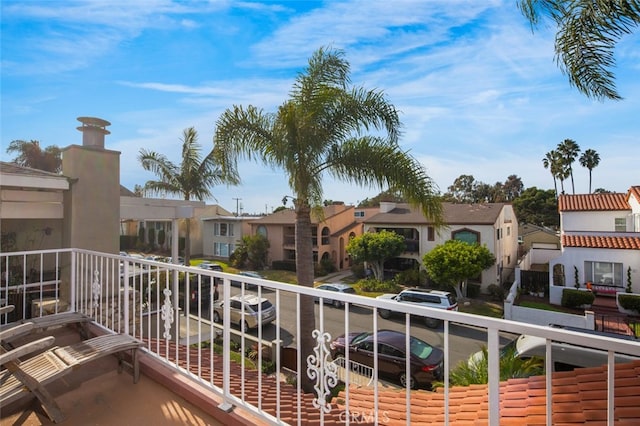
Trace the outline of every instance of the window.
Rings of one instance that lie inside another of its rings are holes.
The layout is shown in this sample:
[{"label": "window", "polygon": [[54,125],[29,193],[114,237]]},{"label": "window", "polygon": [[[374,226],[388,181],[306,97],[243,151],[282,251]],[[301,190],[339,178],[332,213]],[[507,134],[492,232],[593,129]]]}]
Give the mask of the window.
[{"label": "window", "polygon": [[355,210],[354,215],[357,219],[358,217],[361,218],[365,217],[365,212],[363,211],[356,211]]},{"label": "window", "polygon": [[618,232],[626,232],[626,218],[615,218],[615,231]]},{"label": "window", "polygon": [[601,262],[593,261],[585,261],[585,280],[597,284],[621,287],[623,286],[623,267],[622,263]]},{"label": "window", "polygon": [[265,226],[263,225],[261,225],[257,227],[256,235],[263,235],[261,236],[267,237],[267,230]]},{"label": "window", "polygon": [[435,232],[434,227],[430,226],[427,229],[427,240],[430,241],[434,241],[435,239]]},{"label": "window", "polygon": [[232,244],[214,242],[214,256],[227,257],[229,257],[229,254],[233,251],[234,247]]},{"label": "window", "polygon": [[479,233],[468,229],[463,229],[465,230],[456,231],[452,233],[452,239],[466,242],[471,244],[480,243],[480,237]]},{"label": "window", "polygon": [[323,227],[322,232],[322,242],[321,240],[322,245],[328,245],[330,242],[329,238],[329,234],[330,232],[328,227]]},{"label": "window", "polygon": [[507,226],[506,230],[507,228],[507,236],[510,236],[510,226]]}]

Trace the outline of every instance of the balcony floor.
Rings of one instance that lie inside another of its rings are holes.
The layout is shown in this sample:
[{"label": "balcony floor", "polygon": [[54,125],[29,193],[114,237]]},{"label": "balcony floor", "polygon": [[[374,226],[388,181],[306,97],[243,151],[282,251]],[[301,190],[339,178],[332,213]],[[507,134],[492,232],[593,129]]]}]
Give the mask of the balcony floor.
[{"label": "balcony floor", "polygon": [[[82,367],[47,387],[55,399],[66,418],[61,424],[83,424],[117,425],[130,424],[179,425],[222,425],[223,423],[142,373],[138,384],[133,384],[131,373],[126,370],[119,375],[117,371],[117,361],[115,357],[107,357]],[[46,415],[36,400],[23,400],[2,409],[0,424],[6,425],[44,425],[53,424]],[[72,331],[66,329],[55,332],[57,346],[71,343],[77,338]]]}]

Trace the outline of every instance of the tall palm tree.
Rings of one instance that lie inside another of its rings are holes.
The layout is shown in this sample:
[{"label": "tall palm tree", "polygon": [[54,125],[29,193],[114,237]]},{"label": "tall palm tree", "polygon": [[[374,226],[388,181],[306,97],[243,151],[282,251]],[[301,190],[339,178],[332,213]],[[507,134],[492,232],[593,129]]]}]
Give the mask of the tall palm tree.
[{"label": "tall palm tree", "polygon": [[568,177],[569,175],[571,179],[572,189],[572,193],[575,194],[575,188],[573,174],[572,164],[574,163],[580,152],[580,148],[578,144],[574,141],[570,139],[565,139],[564,141],[558,144],[556,150],[561,157],[561,162],[563,167]]},{"label": "tall palm tree", "polygon": [[542,17],[549,17],[554,20],[558,28],[555,40],[555,50],[556,60],[561,69],[568,77],[571,84],[588,97],[600,100],[605,99],[622,100],[615,87],[615,76],[612,70],[615,66],[614,49],[618,41],[626,35],[631,34],[640,23],[640,3],[636,1],[586,0],[519,0],[519,7],[534,29],[540,22]]},{"label": "tall palm tree", "polygon": [[[320,211],[323,199],[322,179],[326,175],[360,185],[385,187],[398,192],[414,205],[422,207],[423,214],[438,226],[442,225],[442,209],[435,185],[421,164],[398,145],[400,123],[397,110],[387,100],[382,92],[350,87],[350,68],[342,51],[322,48],[313,53],[304,72],[298,75],[287,100],[273,113],[267,113],[254,106],[235,106],[223,112],[216,124],[215,151],[224,170],[235,171],[239,157],[257,160],[267,165],[285,170],[292,193],[295,212],[295,231],[296,271],[298,285],[313,287],[313,255],[311,227],[311,213]],[[302,360],[307,360],[315,345],[313,334],[315,327],[314,301],[312,297],[300,295],[300,331],[298,337]],[[301,386],[307,392],[313,391],[313,383],[304,374]],[[387,137],[364,134],[370,129],[384,131]]]},{"label": "tall palm tree", "polygon": [[589,170],[589,193],[591,193],[592,185],[592,170],[599,165],[600,160],[600,156],[595,150],[591,149],[587,149],[581,156],[579,159],[580,164],[585,167]]},{"label": "tall palm tree", "polygon": [[27,141],[21,140],[13,140],[6,149],[6,153],[18,153],[19,155],[12,162],[22,166],[55,173],[60,173],[62,166],[61,151],[59,147],[55,145],[48,146],[43,150],[40,146],[40,142],[36,140]]},{"label": "tall palm tree", "polygon": [[[201,148],[197,141],[197,131],[192,127],[183,131],[181,164],[179,166],[170,161],[166,156],[153,151],[141,149],[138,158],[145,170],[150,171],[157,175],[159,180],[147,181],[144,186],[144,191],[152,193],[182,196],[184,200],[197,200],[202,201],[212,196],[210,188],[215,185],[223,183],[238,184],[238,179],[234,174],[228,173],[223,174],[221,168],[217,165],[212,151],[202,159],[200,153]],[[186,219],[185,249],[185,264],[189,265],[190,257],[190,220]]]},{"label": "tall palm tree", "polygon": [[558,162],[557,153],[554,149],[545,154],[545,156],[542,160],[544,168],[549,170],[552,175],[554,183],[554,190],[557,198],[558,194],[557,185],[557,181],[558,175],[557,177]]}]

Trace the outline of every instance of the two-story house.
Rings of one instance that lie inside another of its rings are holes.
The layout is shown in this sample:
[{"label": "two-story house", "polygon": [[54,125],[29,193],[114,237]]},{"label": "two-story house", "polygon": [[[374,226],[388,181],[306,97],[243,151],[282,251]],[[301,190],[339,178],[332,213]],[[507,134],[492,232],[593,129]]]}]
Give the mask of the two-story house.
[{"label": "two-story house", "polygon": [[443,211],[445,226],[438,230],[422,213],[419,209],[413,208],[409,204],[381,202],[379,213],[366,220],[364,224],[364,232],[384,230],[393,231],[405,237],[406,251],[400,256],[385,263],[385,270],[392,272],[406,270],[422,263],[422,256],[438,245],[452,239],[485,245],[496,256],[496,264],[482,273],[478,280],[484,290],[489,284],[500,284],[511,276],[516,265],[518,248],[518,224],[511,204],[501,203],[465,204],[443,203]]},{"label": "two-story house", "polygon": [[[312,228],[312,242],[314,263],[319,263],[323,260],[330,260],[337,270],[348,269],[351,265],[351,260],[346,251],[346,246],[350,238],[362,234],[362,224],[360,220],[356,220],[354,206],[348,206],[341,202],[334,202],[333,204],[323,207],[323,217],[319,218],[312,214],[311,220]],[[260,234],[266,237],[270,243],[268,258],[268,263],[275,261],[295,261],[295,212],[291,209],[284,209],[267,216],[250,221],[251,235]]]},{"label": "two-story house", "polygon": [[597,285],[608,286],[613,291],[625,291],[630,279],[633,291],[640,291],[640,186],[632,186],[627,193],[560,195],[558,205],[560,216],[562,252],[561,256],[552,260],[549,267],[551,281],[555,287],[585,287],[587,282]]},{"label": "two-story house", "polygon": [[238,216],[218,211],[215,214],[201,218],[202,224],[202,252],[204,256],[211,257],[228,262],[230,256],[245,235],[251,235],[251,222],[261,218],[261,216]]}]

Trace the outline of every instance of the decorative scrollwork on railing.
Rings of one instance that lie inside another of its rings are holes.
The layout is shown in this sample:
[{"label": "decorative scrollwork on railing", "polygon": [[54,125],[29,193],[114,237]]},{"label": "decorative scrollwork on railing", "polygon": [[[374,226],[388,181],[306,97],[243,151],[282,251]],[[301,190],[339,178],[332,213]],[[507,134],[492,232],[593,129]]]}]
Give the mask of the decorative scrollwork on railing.
[{"label": "decorative scrollwork on railing", "polygon": [[99,272],[97,269],[93,271],[93,280],[91,285],[92,297],[92,307],[97,311],[100,305],[101,295],[101,288],[102,288],[99,277]]},{"label": "decorative scrollwork on railing", "polygon": [[174,321],[174,311],[173,307],[171,303],[171,296],[172,292],[169,288],[165,288],[163,291],[165,298],[161,310],[161,318],[164,322],[164,330],[163,337],[166,339],[171,339],[172,337],[170,332],[172,325]]},{"label": "decorative scrollwork on railing", "polygon": [[338,381],[336,364],[330,360],[330,353],[327,344],[331,339],[330,333],[322,333],[316,329],[312,334],[317,343],[314,349],[314,354],[307,356],[307,374],[310,379],[316,381],[314,388],[318,398],[313,398],[313,406],[321,410],[325,413],[331,412],[331,404],[328,403],[327,396],[331,394],[331,389],[335,387]]}]

